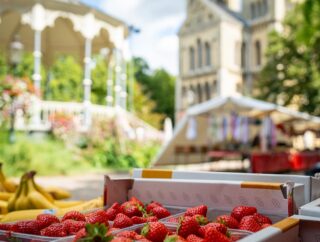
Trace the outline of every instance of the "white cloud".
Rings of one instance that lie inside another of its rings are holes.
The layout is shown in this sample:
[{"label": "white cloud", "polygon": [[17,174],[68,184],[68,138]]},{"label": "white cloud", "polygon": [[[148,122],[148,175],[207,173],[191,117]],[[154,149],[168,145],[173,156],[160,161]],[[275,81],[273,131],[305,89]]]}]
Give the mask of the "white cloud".
[{"label": "white cloud", "polygon": [[133,53],[136,56],[140,56],[146,59],[152,68],[158,68],[162,67],[174,74],[178,74],[178,39],[176,35],[178,30],[182,23],[185,16],[185,0],[119,0],[106,0],[99,6],[106,12],[125,21],[129,25],[133,24],[142,31],[138,34],[134,35],[131,40]]}]

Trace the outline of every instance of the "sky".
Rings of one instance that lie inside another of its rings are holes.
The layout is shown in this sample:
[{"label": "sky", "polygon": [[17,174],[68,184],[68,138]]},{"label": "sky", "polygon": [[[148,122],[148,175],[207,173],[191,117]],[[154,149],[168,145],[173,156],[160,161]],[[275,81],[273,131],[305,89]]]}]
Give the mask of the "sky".
[{"label": "sky", "polygon": [[133,25],[139,29],[140,29],[140,33],[133,35],[130,40],[131,49],[134,56],[138,56],[144,58],[152,69],[160,68],[164,68],[172,74],[177,75],[178,73],[178,40],[177,33],[185,18],[186,12],[186,0],[82,0],[84,3],[100,9],[111,15],[124,21],[129,25]]}]

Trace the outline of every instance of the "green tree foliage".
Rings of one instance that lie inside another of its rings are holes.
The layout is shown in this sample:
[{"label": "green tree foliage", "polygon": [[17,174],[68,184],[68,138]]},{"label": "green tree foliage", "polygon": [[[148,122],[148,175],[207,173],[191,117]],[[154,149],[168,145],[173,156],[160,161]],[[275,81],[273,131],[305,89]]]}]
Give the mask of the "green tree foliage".
[{"label": "green tree foliage", "polygon": [[105,101],[107,90],[107,86],[106,82],[108,77],[108,67],[105,59],[99,56],[95,57],[96,64],[95,68],[92,71],[92,79],[93,83],[92,84],[92,88],[91,101],[94,103],[104,105],[106,104],[106,99]]},{"label": "green tree foliage", "polygon": [[320,0],[308,0],[302,4],[298,5],[288,15],[284,23],[284,30],[282,33],[272,32],[269,37],[269,45],[266,54],[268,62],[262,71],[258,82],[258,88],[259,92],[258,97],[263,99],[283,105],[295,105],[299,107],[301,111],[305,111],[316,115],[320,114],[320,27]]},{"label": "green tree foliage", "polygon": [[146,61],[141,58],[134,58],[135,74],[135,79],[142,85],[143,89],[143,93],[149,95],[151,99],[156,103],[153,109],[154,112],[162,114],[169,117],[173,120],[174,118],[174,96],[175,78],[168,73],[168,72],[163,69],[159,69],[152,72]]},{"label": "green tree foliage", "polygon": [[0,79],[4,79],[2,78],[7,74],[8,70],[6,60],[4,53],[0,52]]},{"label": "green tree foliage", "polygon": [[82,86],[83,73],[82,68],[76,61],[72,56],[62,56],[55,61],[51,70],[52,72],[53,78],[50,82],[49,99],[61,101],[81,101],[83,94],[83,84]]},{"label": "green tree foliage", "polygon": [[157,128],[161,128],[161,123],[164,118],[163,114],[153,112],[154,108],[155,110],[156,103],[152,100],[145,94],[143,93],[142,89],[142,85],[136,82],[135,81],[134,88],[134,104],[135,114],[141,119],[153,126]]}]

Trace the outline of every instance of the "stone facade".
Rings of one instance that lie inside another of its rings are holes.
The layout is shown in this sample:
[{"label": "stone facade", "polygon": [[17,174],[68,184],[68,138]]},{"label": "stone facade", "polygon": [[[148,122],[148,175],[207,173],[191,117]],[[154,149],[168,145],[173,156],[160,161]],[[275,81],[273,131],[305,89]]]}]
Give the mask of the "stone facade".
[{"label": "stone facade", "polygon": [[256,76],[266,61],[264,54],[267,48],[268,34],[271,30],[282,31],[282,22],[286,13],[294,5],[293,1],[286,0],[187,0],[187,17],[179,32],[179,42],[180,46],[179,53],[180,66],[179,67],[180,77],[176,85],[176,118],[179,119],[183,116],[185,111],[189,106],[203,102],[217,96],[244,95],[251,95]]}]

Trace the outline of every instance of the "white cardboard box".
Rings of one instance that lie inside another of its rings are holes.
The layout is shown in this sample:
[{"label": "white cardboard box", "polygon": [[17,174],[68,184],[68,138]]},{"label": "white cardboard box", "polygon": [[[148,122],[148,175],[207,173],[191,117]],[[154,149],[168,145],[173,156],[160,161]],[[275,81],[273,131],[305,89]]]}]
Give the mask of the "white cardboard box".
[{"label": "white cardboard box", "polygon": [[295,215],[285,219],[267,228],[253,234],[239,241],[240,242],[320,242],[320,218],[309,217],[307,216]]},{"label": "white cardboard box", "polygon": [[134,169],[132,176],[134,178],[156,178],[179,179],[202,180],[210,180],[233,181],[262,182],[268,182],[285,183],[289,181],[304,185],[304,201],[302,204],[308,203],[320,197],[320,180],[314,177],[297,175],[273,174],[264,174],[242,173],[220,172],[196,172],[184,171],[164,170],[142,169]]},{"label": "white cardboard box", "polygon": [[305,205],[299,208],[299,214],[302,215],[316,217],[320,218],[320,199],[317,199],[313,201],[312,202]]}]

